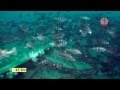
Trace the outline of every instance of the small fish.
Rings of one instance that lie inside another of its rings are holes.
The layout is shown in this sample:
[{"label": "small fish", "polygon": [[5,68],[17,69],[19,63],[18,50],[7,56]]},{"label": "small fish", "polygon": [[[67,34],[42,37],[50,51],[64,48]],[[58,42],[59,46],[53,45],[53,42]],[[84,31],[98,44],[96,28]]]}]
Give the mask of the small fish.
[{"label": "small fish", "polygon": [[106,48],[102,47],[94,47],[92,48],[91,49],[98,52],[105,52],[106,50]]},{"label": "small fish", "polygon": [[9,52],[8,50],[4,50],[0,49],[0,60],[10,56],[13,55],[17,55],[17,51],[15,46],[14,48],[12,48]]},{"label": "small fish", "polygon": [[92,34],[92,30],[90,29],[89,24],[88,24],[86,28],[87,33],[91,35]]},{"label": "small fish", "polygon": [[79,31],[82,35],[83,36],[85,37],[87,34],[91,35],[92,34],[92,30],[90,28],[88,23],[83,30],[81,28]]},{"label": "small fish", "polygon": [[55,42],[50,42],[49,45],[53,47],[56,45]]},{"label": "small fish", "polygon": [[27,26],[20,24],[19,27],[20,30],[25,33],[29,32],[29,28]]},{"label": "small fish", "polygon": [[60,41],[54,42],[54,41],[48,44],[51,46],[54,47],[65,47],[67,45],[67,41],[63,40],[58,40]]},{"label": "small fish", "polygon": [[61,39],[62,40],[57,41],[59,42],[55,44],[57,45],[55,46],[60,47],[65,47],[67,45],[67,41]]},{"label": "small fish", "polygon": [[79,31],[84,38],[87,34],[86,32],[80,29]]},{"label": "small fish", "polygon": [[108,50],[109,52],[107,53],[115,54],[116,55],[120,55],[120,48],[109,48]]},{"label": "small fish", "polygon": [[35,36],[31,36],[32,39],[35,40],[36,40],[36,37]]},{"label": "small fish", "polygon": [[64,17],[57,17],[59,18],[54,18],[54,20],[56,20],[62,23],[66,21],[67,19]]},{"label": "small fish", "polygon": [[64,30],[60,27],[55,27],[56,30],[60,31]]},{"label": "small fish", "polygon": [[39,60],[37,59],[39,58],[35,57],[31,59],[33,62],[37,62]]},{"label": "small fish", "polygon": [[120,37],[120,32],[110,31],[106,32],[113,38],[116,38]]},{"label": "small fish", "polygon": [[38,63],[38,65],[43,64],[47,64],[47,60],[45,59],[46,60],[42,60],[42,61]]},{"label": "small fish", "polygon": [[34,40],[44,41],[45,39],[46,38],[42,35],[37,33],[37,36],[32,36],[30,37]]},{"label": "small fish", "polygon": [[75,61],[75,59],[71,54],[65,53],[60,53],[59,55],[64,58],[71,61]]},{"label": "small fish", "polygon": [[56,34],[52,37],[55,39],[59,39],[64,37],[64,33],[58,32],[59,33],[54,33]]},{"label": "small fish", "polygon": [[26,48],[34,49],[33,43],[32,42],[26,43],[25,49]]},{"label": "small fish", "polygon": [[111,44],[107,41],[103,39],[97,40],[100,41],[98,42],[104,45],[108,45]]},{"label": "small fish", "polygon": [[39,34],[38,35],[36,38],[40,41],[44,41],[45,39],[45,37],[43,35]]},{"label": "small fish", "polygon": [[108,31],[107,33],[113,37],[115,37],[115,32],[113,31]]},{"label": "small fish", "polygon": [[76,49],[67,49],[65,50],[73,54],[82,54],[82,52],[80,50]]},{"label": "small fish", "polygon": [[85,16],[81,16],[83,17],[79,17],[81,18],[79,19],[90,20],[90,18]]}]

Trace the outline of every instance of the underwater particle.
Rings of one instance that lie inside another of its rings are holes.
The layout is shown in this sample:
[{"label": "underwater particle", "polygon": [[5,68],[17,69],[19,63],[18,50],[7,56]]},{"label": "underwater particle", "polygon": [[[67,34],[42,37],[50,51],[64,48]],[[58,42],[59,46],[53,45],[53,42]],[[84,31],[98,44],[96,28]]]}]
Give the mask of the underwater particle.
[{"label": "underwater particle", "polygon": [[103,18],[100,20],[100,24],[104,27],[108,25],[108,19],[107,18]]}]

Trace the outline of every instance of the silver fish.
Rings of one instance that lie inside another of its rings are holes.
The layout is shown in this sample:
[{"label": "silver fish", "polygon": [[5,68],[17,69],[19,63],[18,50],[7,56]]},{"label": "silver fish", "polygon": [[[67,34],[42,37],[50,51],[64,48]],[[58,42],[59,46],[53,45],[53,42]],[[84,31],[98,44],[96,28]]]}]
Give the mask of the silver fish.
[{"label": "silver fish", "polygon": [[92,30],[90,29],[89,24],[86,26],[86,29],[87,33],[91,35],[92,34]]},{"label": "silver fish", "polygon": [[80,50],[76,49],[67,49],[65,50],[73,54],[82,54],[82,52]]},{"label": "silver fish", "polygon": [[112,38],[116,38],[120,37],[120,32],[115,31],[117,32],[113,31],[109,31],[107,32]]},{"label": "silver fish", "polygon": [[64,17],[57,17],[59,18],[54,18],[54,20],[56,20],[62,23],[66,21],[67,19]]},{"label": "silver fish", "polygon": [[80,29],[79,31],[82,35],[83,36],[85,37],[87,34],[91,35],[92,33],[92,31],[90,27],[89,28],[89,24],[87,24],[84,29],[85,30]]},{"label": "silver fish", "polygon": [[98,52],[105,52],[106,50],[106,48],[102,47],[94,47],[92,48],[91,49]]},{"label": "silver fish", "polygon": [[60,33],[54,33],[56,34],[52,37],[55,39],[60,39],[64,37],[65,36],[64,33],[58,32]]},{"label": "silver fish", "polygon": [[55,27],[56,30],[60,31],[64,30],[60,27]]},{"label": "silver fish", "polygon": [[10,56],[13,55],[17,55],[17,51],[15,46],[14,48],[12,48],[9,52],[8,50],[4,50],[0,49],[0,60]]},{"label": "silver fish", "polygon": [[84,38],[87,34],[88,33],[80,29],[79,31]]},{"label": "silver fish", "polygon": [[59,55],[64,58],[70,61],[75,61],[75,59],[71,54],[65,53],[60,53]]},{"label": "silver fish", "polygon": [[37,59],[39,58],[35,57],[31,59],[33,62],[37,62],[39,60]]},{"label": "silver fish", "polygon": [[30,37],[34,40],[44,41],[45,39],[45,37],[43,35],[39,34],[36,35],[38,36],[32,36]]},{"label": "silver fish", "polygon": [[44,36],[39,34],[36,38],[41,41],[44,41],[45,39],[45,37]]},{"label": "silver fish", "polygon": [[25,49],[26,48],[34,49],[33,43],[29,42],[30,43],[26,43]]},{"label": "silver fish", "polygon": [[90,18],[86,16],[82,16],[82,17],[79,18],[85,20],[90,20]]},{"label": "silver fish", "polygon": [[101,41],[99,43],[106,45],[107,45],[111,44],[107,41],[103,39],[101,39],[97,41]]},{"label": "silver fish", "polygon": [[60,41],[59,39],[59,43],[56,43],[56,46],[59,47],[63,47],[67,45],[67,41],[61,39]]}]

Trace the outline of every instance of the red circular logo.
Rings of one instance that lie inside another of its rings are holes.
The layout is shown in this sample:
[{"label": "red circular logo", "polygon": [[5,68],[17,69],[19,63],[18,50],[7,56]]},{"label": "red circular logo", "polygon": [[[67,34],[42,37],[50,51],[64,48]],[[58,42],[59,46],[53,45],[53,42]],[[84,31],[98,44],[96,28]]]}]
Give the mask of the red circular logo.
[{"label": "red circular logo", "polygon": [[108,25],[108,19],[106,18],[102,18],[100,21],[101,25],[104,26]]}]

